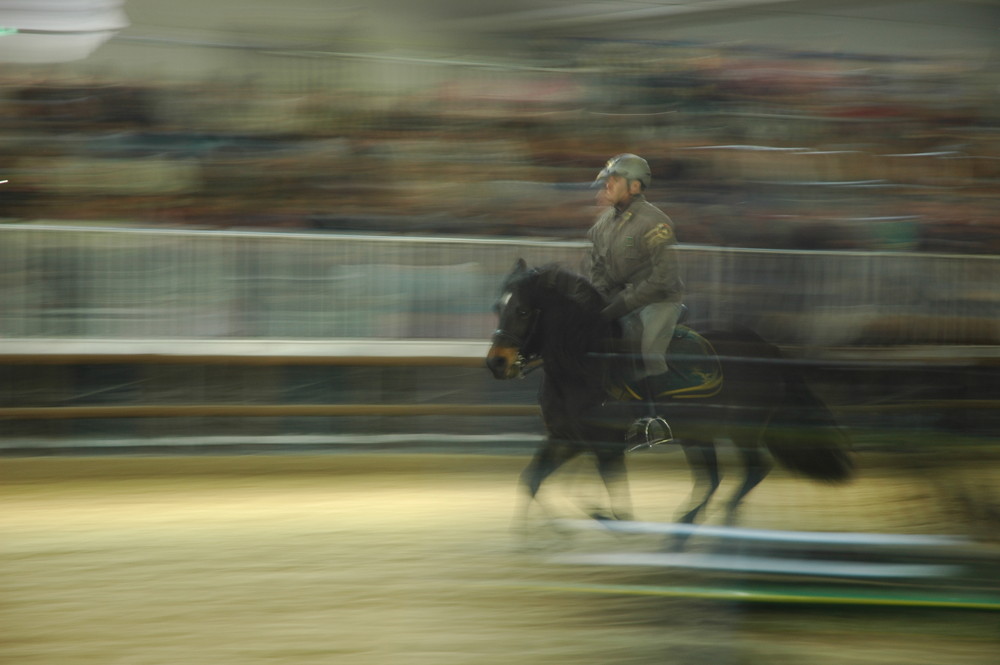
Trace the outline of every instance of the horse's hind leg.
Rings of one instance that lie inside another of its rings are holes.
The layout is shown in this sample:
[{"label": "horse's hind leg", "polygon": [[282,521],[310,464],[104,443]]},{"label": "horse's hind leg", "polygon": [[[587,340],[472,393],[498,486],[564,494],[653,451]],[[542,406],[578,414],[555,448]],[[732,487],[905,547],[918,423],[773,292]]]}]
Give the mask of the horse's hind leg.
[{"label": "horse's hind leg", "polygon": [[772,467],[770,460],[766,458],[758,446],[740,447],[739,451],[745,468],[743,483],[728,501],[727,506],[726,524],[731,526],[736,525],[738,509],[743,498],[761,482],[769,473]]},{"label": "horse's hind leg", "polygon": [[699,442],[683,442],[683,449],[691,470],[694,484],[689,503],[687,508],[677,521],[686,524],[693,524],[699,513],[707,504],[720,485],[721,479],[716,450],[713,443]]},{"label": "horse's hind leg", "polygon": [[[677,521],[683,524],[693,524],[700,513],[708,503],[720,484],[721,477],[716,450],[713,442],[696,442],[682,441],[682,448],[691,470],[694,484],[689,502]],[[668,549],[682,550],[688,537],[688,534],[679,534],[668,540]]]}]

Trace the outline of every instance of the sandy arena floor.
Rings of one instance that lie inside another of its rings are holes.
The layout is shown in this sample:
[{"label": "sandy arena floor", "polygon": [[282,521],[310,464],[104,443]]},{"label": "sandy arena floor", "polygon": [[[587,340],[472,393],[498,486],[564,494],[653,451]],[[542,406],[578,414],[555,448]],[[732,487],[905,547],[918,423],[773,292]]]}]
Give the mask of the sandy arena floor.
[{"label": "sandy arena floor", "polygon": [[[1000,650],[1000,614],[950,610],[743,605],[716,601],[545,591],[537,585],[600,580],[600,571],[571,570],[545,562],[550,550],[519,548],[511,530],[517,475],[528,459],[519,456],[345,455],[282,456],[0,459],[0,627],[0,662],[15,665],[365,665],[622,664],[826,664],[993,665]],[[749,498],[743,517],[745,526],[799,529],[940,533],[942,524],[924,488],[903,475],[884,470],[865,474],[849,487],[827,487],[776,473]],[[653,454],[634,463],[633,496],[639,518],[668,521],[691,489],[679,454]],[[577,466],[553,485],[552,501],[568,512],[599,497],[585,466]],[[541,531],[533,542],[560,547]]]}]

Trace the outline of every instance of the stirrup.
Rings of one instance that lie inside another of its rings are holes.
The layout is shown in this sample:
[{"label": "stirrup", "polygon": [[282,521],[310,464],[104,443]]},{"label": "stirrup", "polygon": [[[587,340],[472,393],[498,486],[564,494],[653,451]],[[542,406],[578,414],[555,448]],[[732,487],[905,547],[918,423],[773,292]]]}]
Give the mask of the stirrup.
[{"label": "stirrup", "polygon": [[643,417],[634,421],[630,426],[626,434],[626,443],[631,445],[625,452],[631,452],[652,447],[673,441],[672,431],[668,423],[661,417]]}]

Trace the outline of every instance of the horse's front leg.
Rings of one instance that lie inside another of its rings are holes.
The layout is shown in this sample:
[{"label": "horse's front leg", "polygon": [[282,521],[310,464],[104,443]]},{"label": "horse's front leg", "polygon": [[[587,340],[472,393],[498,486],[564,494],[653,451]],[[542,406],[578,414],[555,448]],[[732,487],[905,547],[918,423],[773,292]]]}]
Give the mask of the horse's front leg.
[{"label": "horse's front leg", "polygon": [[524,539],[530,511],[533,504],[537,504],[541,509],[547,522],[553,522],[551,512],[547,510],[538,495],[543,483],[556,471],[579,454],[579,448],[564,440],[549,438],[535,454],[528,466],[522,472],[520,478],[520,485],[522,498],[520,507],[515,514],[514,528]]},{"label": "horse's front leg", "polygon": [[608,493],[610,505],[610,516],[595,513],[591,515],[597,519],[608,518],[619,520],[632,520],[631,494],[628,483],[624,451],[619,445],[612,449],[596,451],[597,468]]}]

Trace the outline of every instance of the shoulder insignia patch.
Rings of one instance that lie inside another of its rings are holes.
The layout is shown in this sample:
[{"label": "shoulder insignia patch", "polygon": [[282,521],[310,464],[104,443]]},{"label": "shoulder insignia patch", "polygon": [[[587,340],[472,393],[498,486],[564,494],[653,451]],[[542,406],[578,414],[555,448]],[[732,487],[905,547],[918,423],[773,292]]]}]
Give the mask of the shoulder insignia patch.
[{"label": "shoulder insignia patch", "polygon": [[661,223],[645,234],[645,241],[650,247],[654,247],[674,239],[673,231],[669,224]]}]

